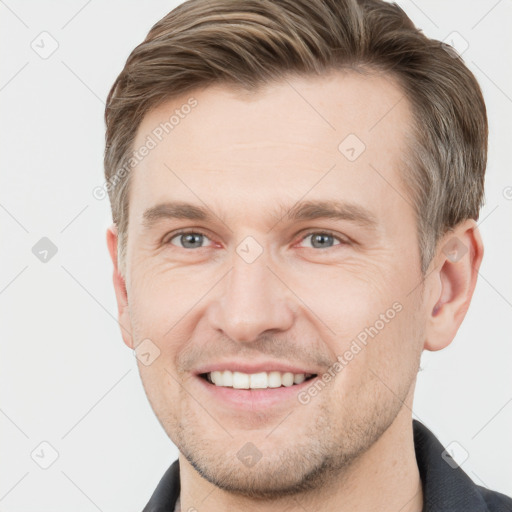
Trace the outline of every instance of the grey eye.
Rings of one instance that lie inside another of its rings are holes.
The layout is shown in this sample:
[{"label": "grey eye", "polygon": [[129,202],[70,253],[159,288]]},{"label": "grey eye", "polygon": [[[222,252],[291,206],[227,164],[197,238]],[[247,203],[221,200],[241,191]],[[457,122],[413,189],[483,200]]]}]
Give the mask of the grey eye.
[{"label": "grey eye", "polygon": [[[204,234],[197,232],[186,232],[177,234],[170,239],[169,242],[185,249],[190,249],[201,248],[203,243],[205,239],[208,240],[208,239]],[[180,242],[180,244],[175,244],[171,241],[177,238]]]},{"label": "grey eye", "polygon": [[337,240],[343,244],[343,240],[329,233],[319,231],[317,232],[313,232],[308,234],[304,236],[303,241],[311,238],[311,247],[320,249],[329,248],[335,246],[334,241]]}]

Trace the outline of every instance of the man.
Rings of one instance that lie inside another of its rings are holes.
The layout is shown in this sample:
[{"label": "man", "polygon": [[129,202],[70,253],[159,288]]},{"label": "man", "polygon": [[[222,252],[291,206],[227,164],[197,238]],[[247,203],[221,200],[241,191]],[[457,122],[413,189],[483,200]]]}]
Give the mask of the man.
[{"label": "man", "polygon": [[348,511],[512,511],[512,499],[474,484],[421,422],[412,419],[413,394],[422,350],[440,350],[451,343],[470,305],[484,249],[476,223],[482,202],[487,150],[487,117],[479,85],[459,57],[417,30],[399,7],[376,0],[289,0],[267,1],[188,0],[159,21],[130,56],[107,97],[105,169],[114,222],[107,232],[123,341],[136,352],[144,389],[159,421],[180,452],[158,486],[145,510]]}]

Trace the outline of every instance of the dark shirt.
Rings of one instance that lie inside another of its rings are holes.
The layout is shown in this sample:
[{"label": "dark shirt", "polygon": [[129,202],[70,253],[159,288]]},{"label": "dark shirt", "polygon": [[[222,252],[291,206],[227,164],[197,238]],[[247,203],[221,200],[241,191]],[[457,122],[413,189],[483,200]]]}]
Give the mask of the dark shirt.
[{"label": "dark shirt", "polygon": [[[416,457],[423,488],[423,512],[512,512],[512,498],[500,493],[475,484],[447,453],[443,446],[430,430],[425,427],[421,422],[413,419],[413,428]],[[180,492],[179,463],[177,459],[168,469],[162,478],[143,512],[173,512]]]}]

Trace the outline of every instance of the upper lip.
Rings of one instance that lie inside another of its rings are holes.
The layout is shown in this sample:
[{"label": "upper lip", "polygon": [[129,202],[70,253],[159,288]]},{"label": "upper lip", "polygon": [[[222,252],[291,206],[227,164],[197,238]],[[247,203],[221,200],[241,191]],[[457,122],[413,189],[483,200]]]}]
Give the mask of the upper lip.
[{"label": "upper lip", "polygon": [[316,374],[320,373],[317,369],[301,365],[294,364],[286,362],[270,361],[264,361],[257,363],[251,363],[240,361],[227,361],[207,364],[196,369],[195,372],[198,375],[215,371],[226,371],[224,370],[235,371],[250,374],[265,372],[278,371],[283,373],[290,372],[296,374]]}]

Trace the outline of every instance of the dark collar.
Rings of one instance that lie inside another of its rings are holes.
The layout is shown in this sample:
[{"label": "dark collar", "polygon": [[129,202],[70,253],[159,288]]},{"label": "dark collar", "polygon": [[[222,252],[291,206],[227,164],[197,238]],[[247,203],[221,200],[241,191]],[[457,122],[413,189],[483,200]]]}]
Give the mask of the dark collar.
[{"label": "dark collar", "polygon": [[[413,420],[413,429],[416,457],[423,488],[424,505],[422,512],[512,512],[512,499],[502,494],[477,485],[468,476],[453,460],[433,433],[417,420]],[[160,481],[143,512],[172,512],[180,492],[179,463],[178,458],[168,469]]]}]

